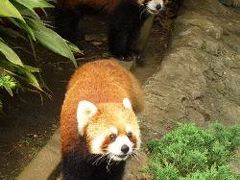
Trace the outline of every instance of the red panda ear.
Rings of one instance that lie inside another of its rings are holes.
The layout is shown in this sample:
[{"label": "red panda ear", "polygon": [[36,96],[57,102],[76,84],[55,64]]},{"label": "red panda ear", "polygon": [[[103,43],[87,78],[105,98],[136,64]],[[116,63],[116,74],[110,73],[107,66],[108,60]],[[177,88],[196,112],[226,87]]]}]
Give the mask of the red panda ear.
[{"label": "red panda ear", "polygon": [[128,99],[130,98],[124,98],[123,101],[123,106],[128,109],[132,109],[132,105],[130,100]]},{"label": "red panda ear", "polygon": [[85,134],[84,133],[84,128],[88,123],[91,118],[97,113],[97,107],[92,103],[88,101],[84,100],[82,101],[80,101],[77,108],[77,116],[78,130],[81,135]]},{"label": "red panda ear", "polygon": [[138,0],[138,4],[141,5],[145,4],[144,3],[144,0]]}]

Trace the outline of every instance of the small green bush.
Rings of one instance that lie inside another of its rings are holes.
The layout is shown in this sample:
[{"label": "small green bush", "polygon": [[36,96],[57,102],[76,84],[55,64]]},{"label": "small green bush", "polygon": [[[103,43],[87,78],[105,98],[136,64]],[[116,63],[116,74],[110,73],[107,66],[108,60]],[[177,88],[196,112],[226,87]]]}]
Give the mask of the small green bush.
[{"label": "small green bush", "polygon": [[229,166],[229,162],[231,159],[234,150],[240,146],[240,124],[232,127],[225,127],[218,123],[214,123],[209,128],[205,129],[200,128],[193,124],[181,124],[172,132],[166,135],[160,140],[153,140],[146,144],[150,152],[149,166],[147,172],[157,180],[235,180],[240,179],[240,175],[233,172]]}]

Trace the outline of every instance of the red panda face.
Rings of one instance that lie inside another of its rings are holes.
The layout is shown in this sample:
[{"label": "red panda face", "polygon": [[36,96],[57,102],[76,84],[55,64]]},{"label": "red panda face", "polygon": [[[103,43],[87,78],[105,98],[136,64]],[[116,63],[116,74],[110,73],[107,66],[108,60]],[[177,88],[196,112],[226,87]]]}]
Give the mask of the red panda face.
[{"label": "red panda face", "polygon": [[148,13],[153,14],[157,14],[162,10],[164,9],[167,2],[167,0],[144,0],[143,3],[145,6]]},{"label": "red panda face", "polygon": [[86,101],[80,101],[77,112],[78,128],[79,133],[86,138],[87,145],[88,149],[91,154],[101,155],[113,161],[120,161],[125,160],[132,155],[134,155],[140,147],[141,140],[140,139],[140,132],[139,127],[136,116],[132,109],[129,99],[125,98],[122,103],[106,103],[96,106],[90,102]]}]

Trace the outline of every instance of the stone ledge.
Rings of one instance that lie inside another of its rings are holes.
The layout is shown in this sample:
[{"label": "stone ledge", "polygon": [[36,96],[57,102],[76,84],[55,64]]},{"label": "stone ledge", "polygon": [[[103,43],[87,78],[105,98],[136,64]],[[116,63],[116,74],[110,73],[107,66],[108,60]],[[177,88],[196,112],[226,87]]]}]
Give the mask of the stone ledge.
[{"label": "stone ledge", "polygon": [[61,161],[60,145],[59,130],[58,131],[57,129],[51,138],[48,142],[40,151],[34,159],[26,166],[22,172],[16,179],[19,180],[47,180],[59,165]]}]

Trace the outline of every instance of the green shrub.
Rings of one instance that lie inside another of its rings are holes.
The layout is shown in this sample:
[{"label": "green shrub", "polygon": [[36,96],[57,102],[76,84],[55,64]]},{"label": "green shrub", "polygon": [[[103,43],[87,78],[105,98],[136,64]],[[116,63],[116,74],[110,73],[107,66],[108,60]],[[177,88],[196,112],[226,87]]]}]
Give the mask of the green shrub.
[{"label": "green shrub", "polygon": [[[52,0],[0,0],[0,68],[0,87],[8,91],[12,96],[13,92],[11,91],[17,87],[12,85],[13,80],[20,87],[28,85],[42,92],[42,88],[38,81],[35,74],[39,72],[39,69],[25,64],[23,61],[13,49],[19,46],[18,44],[15,44],[20,39],[26,42],[31,45],[34,55],[34,48],[33,43],[39,43],[50,50],[67,58],[71,60],[76,67],[76,62],[74,57],[73,52],[79,52],[79,49],[75,46],[66,41],[62,38],[59,35],[49,28],[49,26],[42,21],[39,16],[35,11],[37,9],[43,11],[44,8],[53,8]],[[14,44],[9,42],[10,39],[15,39]]]},{"label": "green shrub", "polygon": [[218,123],[214,123],[209,128],[205,129],[200,128],[193,124],[182,124],[177,127],[176,130],[165,135],[162,139],[150,141],[147,145],[150,153],[149,165],[147,172],[152,175],[154,179],[159,180],[205,180],[232,180],[240,178],[240,176],[231,171],[231,169],[228,164],[231,159],[234,150],[240,146],[240,126],[226,127]]}]

